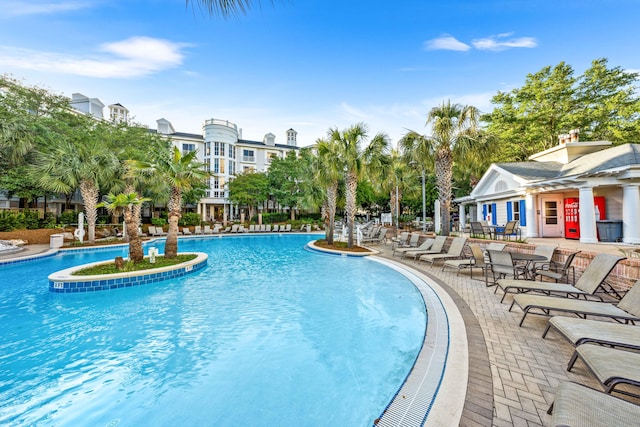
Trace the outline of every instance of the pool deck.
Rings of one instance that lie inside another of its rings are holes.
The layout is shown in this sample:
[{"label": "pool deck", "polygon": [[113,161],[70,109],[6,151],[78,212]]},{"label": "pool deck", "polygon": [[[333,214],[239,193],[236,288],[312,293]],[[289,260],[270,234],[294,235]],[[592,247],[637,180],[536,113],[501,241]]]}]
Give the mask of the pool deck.
[{"label": "pool deck", "polygon": [[[442,271],[441,263],[432,267],[427,263],[393,257],[391,246],[376,246],[381,252],[380,256],[396,260],[436,280],[453,298],[465,320],[469,352],[469,376],[465,404],[459,426],[548,426],[551,418],[546,412],[553,400],[558,383],[565,381],[572,381],[602,390],[595,378],[582,363],[577,363],[571,373],[565,369],[573,351],[573,346],[556,333],[550,332],[545,340],[541,336],[547,324],[547,316],[528,316],[523,328],[517,325],[523,313],[516,308],[508,312],[512,297],[507,297],[504,303],[500,303],[501,294],[494,294],[494,287],[486,287],[478,271],[473,280],[469,278],[469,273],[463,269],[457,277],[455,270],[449,269]],[[621,253],[614,245],[595,245],[599,252]],[[557,244],[562,247],[579,243],[558,238]],[[581,250],[595,252],[594,248],[579,245]],[[549,239],[540,239],[542,243],[549,244]]]},{"label": "pool deck", "polygon": [[[459,426],[548,426],[551,418],[546,412],[553,400],[556,388],[561,381],[572,381],[601,390],[598,382],[579,361],[571,372],[566,372],[566,366],[573,352],[573,346],[553,331],[543,340],[541,336],[548,319],[542,316],[529,316],[523,327],[517,326],[522,313],[516,308],[508,312],[512,297],[507,297],[504,303],[500,304],[500,295],[495,295],[493,287],[487,288],[482,280],[470,279],[469,273],[463,270],[458,276],[453,269],[442,270],[441,264],[434,266],[392,256],[391,245],[374,246],[381,252],[378,256],[390,259],[408,266],[436,281],[450,296],[455,303],[463,319],[466,328],[469,360],[467,385],[465,401]],[[620,253],[618,245],[585,245],[575,241],[542,239],[530,239],[539,244],[552,242],[560,247],[578,248],[582,251]],[[0,256],[0,260],[12,259],[44,253],[49,250],[49,245],[26,245],[24,251]]]}]

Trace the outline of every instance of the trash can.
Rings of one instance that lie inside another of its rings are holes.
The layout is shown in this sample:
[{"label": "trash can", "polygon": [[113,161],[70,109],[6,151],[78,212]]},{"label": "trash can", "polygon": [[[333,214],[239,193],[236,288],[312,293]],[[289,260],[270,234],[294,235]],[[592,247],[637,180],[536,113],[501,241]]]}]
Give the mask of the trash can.
[{"label": "trash can", "polygon": [[50,235],[50,248],[54,249],[62,247],[64,243],[64,235],[62,234],[54,234]]},{"label": "trash can", "polygon": [[598,235],[601,242],[622,242],[622,220],[601,220],[596,222]]}]

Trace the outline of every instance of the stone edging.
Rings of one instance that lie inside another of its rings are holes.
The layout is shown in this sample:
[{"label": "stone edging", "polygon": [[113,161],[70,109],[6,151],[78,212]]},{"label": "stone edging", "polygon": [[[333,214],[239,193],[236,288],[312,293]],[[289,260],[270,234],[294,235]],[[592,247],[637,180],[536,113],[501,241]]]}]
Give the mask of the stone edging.
[{"label": "stone edging", "polygon": [[367,247],[369,252],[362,252],[342,251],[324,248],[317,246],[314,243],[317,241],[311,241],[307,243],[307,244],[310,249],[322,252],[338,255],[342,255],[358,257],[368,256],[372,255],[376,255],[380,253],[380,252],[374,249]]}]

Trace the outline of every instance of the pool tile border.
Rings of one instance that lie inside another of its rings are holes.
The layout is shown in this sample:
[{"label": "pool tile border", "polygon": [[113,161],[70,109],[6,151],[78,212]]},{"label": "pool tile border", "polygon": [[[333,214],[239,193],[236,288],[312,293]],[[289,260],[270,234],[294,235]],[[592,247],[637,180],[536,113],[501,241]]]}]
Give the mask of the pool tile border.
[{"label": "pool tile border", "polygon": [[200,252],[194,252],[198,256],[190,261],[176,265],[155,270],[146,270],[134,272],[127,272],[114,275],[75,276],[71,273],[80,269],[99,264],[104,264],[104,261],[77,266],[56,272],[48,276],[49,284],[49,291],[56,293],[82,293],[109,290],[144,285],[183,276],[189,274],[194,273],[207,266],[208,255]]}]

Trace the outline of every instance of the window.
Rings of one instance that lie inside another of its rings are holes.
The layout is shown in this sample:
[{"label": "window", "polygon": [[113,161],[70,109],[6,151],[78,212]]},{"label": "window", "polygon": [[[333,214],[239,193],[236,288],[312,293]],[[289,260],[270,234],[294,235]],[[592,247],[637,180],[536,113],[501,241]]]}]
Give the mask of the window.
[{"label": "window", "polygon": [[211,151],[211,144],[212,143],[208,142],[206,144],[205,152],[205,156],[209,156]]},{"label": "window", "polygon": [[225,154],[225,143],[220,143],[220,156],[224,156]]},{"label": "window", "polygon": [[217,174],[220,173],[220,159],[216,158],[214,158],[213,173]]},{"label": "window", "polygon": [[230,160],[228,162],[228,171],[229,175],[235,175],[236,171],[235,162],[236,161]]},{"label": "window", "polygon": [[520,221],[520,201],[513,201],[512,204],[512,220],[515,220]]},{"label": "window", "polygon": [[190,152],[195,151],[195,144],[189,144],[183,143],[182,146],[182,154],[185,155],[189,153]]},{"label": "window", "polygon": [[233,159],[235,159],[235,153],[234,146],[233,146],[230,144],[229,143],[228,150],[228,158]]},{"label": "window", "polygon": [[214,142],[214,156],[219,156],[220,154],[220,143],[218,142]]},{"label": "window", "polygon": [[218,189],[220,188],[219,178],[214,178],[213,183],[213,188],[217,190]]},{"label": "window", "polygon": [[243,150],[243,158],[242,160],[246,162],[253,162],[255,161],[254,152],[253,150],[245,150],[247,149]]}]

